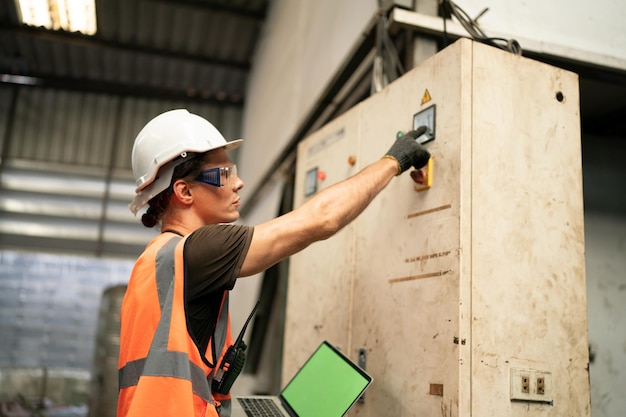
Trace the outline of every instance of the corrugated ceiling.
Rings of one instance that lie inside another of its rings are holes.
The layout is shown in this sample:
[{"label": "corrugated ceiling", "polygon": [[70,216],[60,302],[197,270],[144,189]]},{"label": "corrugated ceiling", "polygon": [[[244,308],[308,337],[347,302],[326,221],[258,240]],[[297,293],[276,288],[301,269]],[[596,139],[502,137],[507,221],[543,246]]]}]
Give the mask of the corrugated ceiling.
[{"label": "corrugated ceiling", "polygon": [[135,257],[156,231],[144,228],[126,207],[135,192],[130,163],[130,154],[135,135],[148,120],[165,110],[184,107],[211,120],[228,138],[239,136],[246,84],[253,52],[263,26],[269,0],[97,0],[98,32],[93,36],[23,26],[17,21],[14,0],[0,0],[0,171],[0,249],[24,249]]},{"label": "corrugated ceiling", "polygon": [[244,97],[246,80],[251,64],[251,58],[263,24],[269,0],[96,0],[98,30],[95,36],[33,28],[18,23],[13,0],[1,0],[0,5],[0,41],[2,55],[0,73],[34,77],[43,85],[97,92],[101,91],[162,98],[214,100],[218,102],[242,103]]}]

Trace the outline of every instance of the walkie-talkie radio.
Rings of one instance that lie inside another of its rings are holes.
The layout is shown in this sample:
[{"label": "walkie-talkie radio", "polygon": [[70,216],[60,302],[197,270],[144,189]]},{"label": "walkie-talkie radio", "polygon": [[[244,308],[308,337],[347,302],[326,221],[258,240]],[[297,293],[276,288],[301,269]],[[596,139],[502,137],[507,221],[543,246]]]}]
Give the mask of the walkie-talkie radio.
[{"label": "walkie-talkie radio", "polygon": [[247,326],[254,315],[261,301],[257,301],[256,305],[247,319],[243,327],[234,344],[229,347],[219,367],[213,380],[212,387],[213,392],[223,394],[227,394],[238,376],[244,368],[246,357],[245,351],[247,347],[243,339]]}]

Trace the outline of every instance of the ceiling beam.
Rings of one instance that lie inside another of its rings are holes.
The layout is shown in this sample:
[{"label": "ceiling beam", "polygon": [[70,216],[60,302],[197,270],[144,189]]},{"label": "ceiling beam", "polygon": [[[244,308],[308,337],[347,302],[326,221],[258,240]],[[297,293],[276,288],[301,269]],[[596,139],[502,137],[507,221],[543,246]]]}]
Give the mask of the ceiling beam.
[{"label": "ceiling beam", "polygon": [[188,88],[181,89],[116,82],[73,77],[59,76],[52,74],[35,73],[29,72],[14,73],[0,70],[0,84],[9,84],[30,87],[39,87],[84,92],[89,92],[114,95],[166,100],[200,101],[204,103],[213,103],[219,105],[228,105],[243,106],[243,96],[238,94],[228,94],[223,92],[213,93],[207,91]]},{"label": "ceiling beam", "polygon": [[242,61],[223,59],[192,54],[156,48],[151,48],[146,46],[104,39],[97,36],[92,36],[63,31],[56,31],[22,25],[7,24],[7,22],[0,23],[0,34],[7,34],[17,36],[28,36],[34,39],[43,40],[49,42],[70,44],[85,48],[100,49],[107,48],[131,52],[157,56],[173,59],[184,60],[207,65],[217,66],[246,71],[250,71],[251,65],[249,61]]},{"label": "ceiling beam", "polygon": [[220,3],[210,2],[206,0],[151,0],[152,2],[170,4],[178,6],[183,6],[192,7],[192,8],[233,15],[239,17],[244,17],[253,19],[261,22],[265,20],[267,12],[267,1],[257,10],[253,10],[249,7],[242,7],[234,6],[224,3]]}]

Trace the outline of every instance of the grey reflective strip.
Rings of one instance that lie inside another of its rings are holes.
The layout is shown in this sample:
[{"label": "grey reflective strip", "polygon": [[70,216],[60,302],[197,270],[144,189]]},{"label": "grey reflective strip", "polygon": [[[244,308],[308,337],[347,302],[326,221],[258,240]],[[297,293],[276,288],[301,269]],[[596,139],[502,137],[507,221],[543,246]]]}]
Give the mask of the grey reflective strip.
[{"label": "grey reflective strip", "polygon": [[[173,238],[159,250],[157,257],[164,267],[156,270],[156,281],[161,285],[170,282],[159,323],[148,354],[142,374],[146,376],[165,376],[191,380],[194,393],[198,395],[206,401],[213,404],[210,388],[203,370],[193,363],[185,352],[167,351],[173,305],[175,280],[173,267],[174,263],[176,245],[181,239]],[[167,265],[172,265],[171,269],[167,269]]]},{"label": "grey reflective strip", "polygon": [[174,280],[172,280],[169,287],[164,305],[162,309],[161,317],[155,334],[152,341],[148,356],[149,357],[152,352],[157,351],[163,352],[167,351],[168,340],[169,336],[173,305],[174,289]]},{"label": "grey reflective strip", "polygon": [[171,377],[189,380],[192,382],[192,391],[206,401],[212,404],[212,399],[208,384],[203,370],[188,360],[187,355],[183,352],[166,351],[168,352],[154,352],[154,361],[151,360],[151,365],[146,367],[146,358],[127,363],[119,372],[119,385],[120,389],[137,385],[141,376],[160,376]]},{"label": "grey reflective strip", "polygon": [[119,389],[123,389],[128,387],[137,385],[138,382],[141,375],[142,374],[146,359],[145,358],[129,362],[123,367],[119,370],[118,374],[119,382]]},{"label": "grey reflective strip", "polygon": [[156,259],[156,282],[160,308],[163,309],[166,295],[174,276],[174,255],[175,247],[180,240],[180,237],[174,237],[162,247],[157,254]]}]

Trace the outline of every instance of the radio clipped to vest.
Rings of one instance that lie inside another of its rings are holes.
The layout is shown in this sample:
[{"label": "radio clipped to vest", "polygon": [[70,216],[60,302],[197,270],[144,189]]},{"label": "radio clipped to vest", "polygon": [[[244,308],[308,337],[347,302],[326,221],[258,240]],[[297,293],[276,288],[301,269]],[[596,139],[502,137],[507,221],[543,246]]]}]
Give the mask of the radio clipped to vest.
[{"label": "radio clipped to vest", "polygon": [[243,339],[247,327],[259,306],[260,301],[258,301],[246,321],[234,344],[229,347],[213,379],[212,386],[213,393],[214,392],[226,395],[230,390],[234,382],[245,366],[246,356],[245,351],[247,347]]}]

